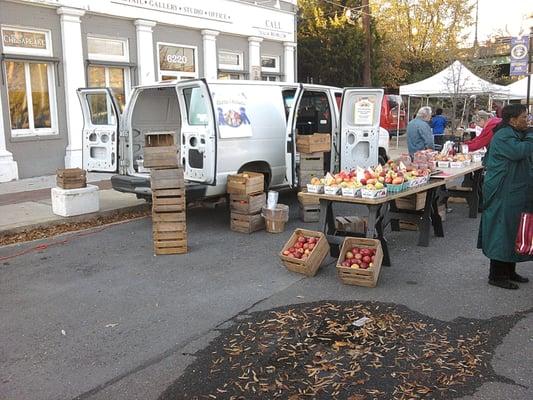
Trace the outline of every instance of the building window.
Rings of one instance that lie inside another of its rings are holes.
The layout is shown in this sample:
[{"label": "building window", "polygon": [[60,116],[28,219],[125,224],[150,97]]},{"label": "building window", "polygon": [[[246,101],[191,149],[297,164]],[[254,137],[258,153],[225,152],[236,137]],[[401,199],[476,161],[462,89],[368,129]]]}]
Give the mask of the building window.
[{"label": "building window", "polygon": [[53,67],[51,63],[46,63],[19,61],[6,61],[6,76],[11,132],[13,137],[57,134],[55,89]]},{"label": "building window", "polygon": [[226,51],[219,51],[218,56],[218,63],[219,69],[223,70],[242,71],[244,70],[243,53],[234,52]]},{"label": "building window", "polygon": [[88,87],[107,87],[111,88],[122,113],[126,102],[127,87],[126,82],[130,82],[127,78],[129,75],[129,69],[119,67],[97,66],[88,66]]},{"label": "building window", "polygon": [[276,75],[262,75],[261,78],[264,81],[268,81],[275,82],[280,81],[280,77]]},{"label": "building window", "polygon": [[278,56],[261,56],[261,72],[279,73],[280,71],[280,57]]},{"label": "building window", "polygon": [[89,36],[88,35],[87,40],[88,58],[91,60],[110,61],[125,62],[129,62],[129,49],[127,40],[121,39],[114,39],[101,37]]},{"label": "building window", "polygon": [[198,78],[197,63],[197,47],[177,45],[166,43],[158,43],[158,57],[159,55],[158,70],[159,80],[182,79]]},{"label": "building window", "polygon": [[20,54],[38,56],[52,56],[53,52],[50,37],[50,31],[29,29],[23,28],[2,26],[1,30],[3,49],[4,53],[13,54]]},{"label": "building window", "polygon": [[221,80],[238,80],[243,79],[243,74],[224,72],[219,72],[218,75],[218,79]]}]

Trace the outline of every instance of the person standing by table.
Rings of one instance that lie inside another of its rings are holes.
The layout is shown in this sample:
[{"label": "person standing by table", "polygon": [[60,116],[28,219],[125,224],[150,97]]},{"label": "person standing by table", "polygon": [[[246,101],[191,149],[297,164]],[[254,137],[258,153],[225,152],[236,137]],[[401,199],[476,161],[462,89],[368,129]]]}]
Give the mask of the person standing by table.
[{"label": "person standing by table", "polygon": [[442,114],[443,112],[442,108],[437,108],[435,116],[432,116],[430,125],[432,129],[434,138],[434,143],[442,146],[444,143],[444,136],[445,128],[447,124],[447,118]]},{"label": "person standing by table", "polygon": [[429,123],[431,119],[431,115],[432,111],[430,107],[425,106],[420,108],[418,111],[415,119],[411,120],[407,126],[407,132],[408,152],[412,158],[417,151],[427,149],[434,149],[434,141],[432,131]]},{"label": "person standing by table", "polygon": [[489,284],[507,289],[518,289],[518,285],[513,282],[525,283],[530,280],[516,273],[516,263],[526,261],[533,260],[533,257],[519,255],[515,251],[515,241],[521,212],[533,212],[533,134],[527,131],[527,108],[520,104],[512,104],[504,107],[502,111],[502,122],[496,129],[488,152],[484,160],[486,171],[483,188],[484,200],[478,240],[478,246],[490,260]]},{"label": "person standing by table", "polygon": [[493,129],[501,123],[502,119],[497,117],[493,117],[490,113],[483,111],[479,111],[476,116],[475,125],[476,123],[476,129],[480,129],[480,133],[473,139],[464,143],[464,144],[468,146],[469,153],[483,148],[484,147],[488,148],[493,137]]}]

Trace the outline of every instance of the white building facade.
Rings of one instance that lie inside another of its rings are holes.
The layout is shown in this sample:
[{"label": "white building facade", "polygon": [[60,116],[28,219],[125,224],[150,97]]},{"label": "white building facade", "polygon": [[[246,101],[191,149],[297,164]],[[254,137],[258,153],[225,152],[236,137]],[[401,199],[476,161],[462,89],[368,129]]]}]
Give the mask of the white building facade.
[{"label": "white building facade", "polygon": [[207,78],[212,79],[250,79],[294,82],[296,78],[296,0],[65,0],[0,0],[1,59],[0,104],[0,182],[35,176],[54,174],[57,168],[83,167],[82,150],[82,114],[76,91],[80,87],[111,87],[123,108],[133,86],[171,79]]}]

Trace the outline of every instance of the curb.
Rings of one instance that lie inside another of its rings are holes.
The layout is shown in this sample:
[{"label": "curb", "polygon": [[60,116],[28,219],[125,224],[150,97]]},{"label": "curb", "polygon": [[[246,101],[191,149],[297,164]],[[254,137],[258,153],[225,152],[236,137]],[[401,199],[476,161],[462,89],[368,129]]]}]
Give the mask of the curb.
[{"label": "curb", "polygon": [[105,217],[119,215],[126,212],[149,210],[150,208],[150,204],[146,203],[142,204],[98,212],[91,213],[77,216],[68,217],[64,217],[49,221],[12,228],[4,230],[0,230],[0,238],[6,236],[40,228],[45,228],[62,225],[62,224],[69,223],[86,222],[94,219],[98,217]]}]

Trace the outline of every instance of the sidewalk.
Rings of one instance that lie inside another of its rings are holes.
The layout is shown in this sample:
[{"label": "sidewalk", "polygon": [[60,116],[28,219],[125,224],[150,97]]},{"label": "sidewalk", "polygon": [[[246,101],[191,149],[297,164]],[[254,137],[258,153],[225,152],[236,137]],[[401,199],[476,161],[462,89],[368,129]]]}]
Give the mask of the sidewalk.
[{"label": "sidewalk", "polygon": [[52,213],[50,189],[56,186],[55,175],[18,180],[4,183],[0,183],[0,234],[16,232],[41,226],[55,225],[66,222],[79,221],[90,219],[96,216],[114,213],[120,210],[131,210],[143,207],[147,203],[132,194],[121,193],[112,189],[110,179],[113,174],[99,173],[87,173],[87,182],[99,187],[100,207],[100,212],[71,217],[62,217]]}]

